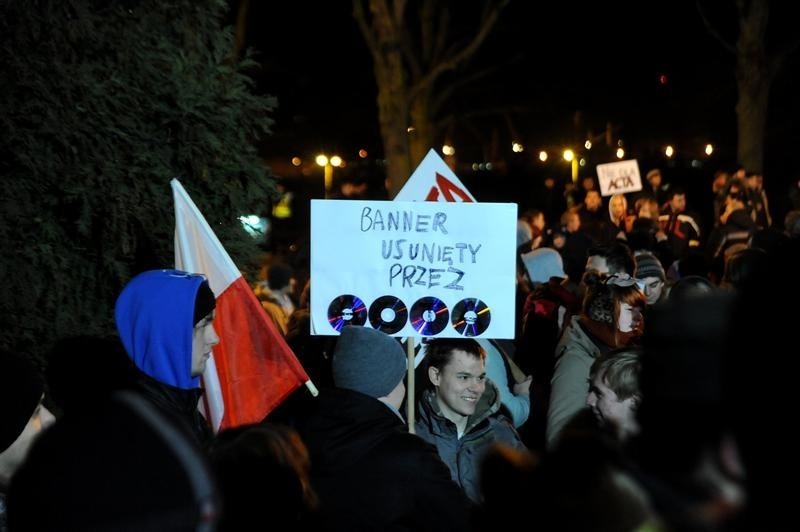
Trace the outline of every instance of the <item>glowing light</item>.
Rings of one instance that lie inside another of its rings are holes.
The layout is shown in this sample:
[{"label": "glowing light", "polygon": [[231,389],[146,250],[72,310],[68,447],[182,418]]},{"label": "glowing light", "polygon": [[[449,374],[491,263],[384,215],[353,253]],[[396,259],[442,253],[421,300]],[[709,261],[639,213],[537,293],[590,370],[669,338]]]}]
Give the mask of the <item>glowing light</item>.
[{"label": "glowing light", "polygon": [[450,156],[455,154],[455,148],[451,145],[446,144],[442,146],[442,151],[444,155]]},{"label": "glowing light", "polygon": [[315,161],[319,166],[325,167],[328,163],[329,161],[327,156],[323,154],[320,154],[316,156]]},{"label": "glowing light", "polygon": [[548,157],[548,155],[546,151],[540,151],[538,155],[538,159],[542,162],[543,162],[547,161]]},{"label": "glowing light", "polygon": [[624,149],[620,147],[616,151],[616,155],[618,159],[623,159],[625,155],[625,153]]},{"label": "glowing light", "polygon": [[516,153],[520,153],[524,151],[524,149],[523,145],[517,142],[513,142],[512,145],[512,151]]},{"label": "glowing light", "polygon": [[714,149],[712,145],[711,144],[707,144],[705,147],[705,154],[709,156],[713,153]]},{"label": "glowing light", "polygon": [[673,146],[669,145],[665,148],[664,152],[667,158],[672,158],[674,155],[674,150]]},{"label": "glowing light", "polygon": [[333,155],[330,159],[330,164],[335,167],[339,167],[343,165],[343,161],[341,157],[337,155]]},{"label": "glowing light", "polygon": [[367,158],[368,154],[367,150],[363,149],[360,149],[358,153],[359,157],[363,159],[366,158]]},{"label": "glowing light", "polygon": [[586,140],[584,145],[587,150],[591,149],[592,148],[592,144],[591,140]]},{"label": "glowing light", "polygon": [[296,167],[300,166],[302,163],[302,159],[299,157],[296,156],[291,159],[291,161],[292,165]]},{"label": "glowing light", "polygon": [[574,152],[570,149],[566,149],[565,151],[564,149],[563,156],[564,160],[568,161],[572,161],[575,157],[575,156]]}]

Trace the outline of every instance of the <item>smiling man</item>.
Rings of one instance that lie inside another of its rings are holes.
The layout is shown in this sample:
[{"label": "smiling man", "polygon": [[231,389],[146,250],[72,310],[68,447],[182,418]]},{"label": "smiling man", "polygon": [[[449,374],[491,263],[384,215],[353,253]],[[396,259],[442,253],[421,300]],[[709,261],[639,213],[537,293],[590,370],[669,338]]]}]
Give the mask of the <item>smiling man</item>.
[{"label": "smiling man", "polygon": [[426,343],[424,364],[429,382],[420,399],[418,408],[419,414],[415,424],[416,433],[425,440],[435,445],[440,456],[450,470],[451,476],[462,488],[471,500],[478,502],[482,500],[479,484],[480,463],[487,450],[495,443],[502,443],[521,449],[526,449],[511,422],[500,410],[501,406],[500,395],[496,386],[486,378],[485,363],[486,354],[478,342],[472,339],[434,339]]}]

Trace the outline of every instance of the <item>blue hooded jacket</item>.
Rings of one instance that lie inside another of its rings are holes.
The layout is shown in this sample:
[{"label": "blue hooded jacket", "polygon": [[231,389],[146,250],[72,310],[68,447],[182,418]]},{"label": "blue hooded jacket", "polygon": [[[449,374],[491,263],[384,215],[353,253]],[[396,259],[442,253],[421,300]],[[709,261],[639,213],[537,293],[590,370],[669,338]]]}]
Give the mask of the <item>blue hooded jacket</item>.
[{"label": "blue hooded jacket", "polygon": [[115,317],[118,333],[129,356],[140,370],[157,381],[181,389],[195,389],[200,387],[199,377],[191,377],[193,324],[195,301],[199,287],[205,280],[203,276],[182,271],[165,269],[146,271],[133,278],[123,289],[116,302]]}]

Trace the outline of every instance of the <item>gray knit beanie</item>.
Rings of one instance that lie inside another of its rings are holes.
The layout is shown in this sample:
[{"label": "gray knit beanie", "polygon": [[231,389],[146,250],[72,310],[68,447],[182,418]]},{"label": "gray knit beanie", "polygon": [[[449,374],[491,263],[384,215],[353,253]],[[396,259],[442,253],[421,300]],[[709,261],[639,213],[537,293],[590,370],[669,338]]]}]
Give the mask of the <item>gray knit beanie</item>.
[{"label": "gray knit beanie", "polygon": [[332,366],[334,383],[337,387],[353,390],[377,398],[388,395],[404,377],[407,367],[405,353],[399,342],[383,332],[364,326],[349,325],[344,327],[334,349]]},{"label": "gray knit beanie", "polygon": [[662,281],[666,281],[666,276],[664,268],[657,257],[650,253],[642,252],[635,255],[634,258],[636,266],[634,277],[638,279],[644,279],[648,277],[656,277]]}]

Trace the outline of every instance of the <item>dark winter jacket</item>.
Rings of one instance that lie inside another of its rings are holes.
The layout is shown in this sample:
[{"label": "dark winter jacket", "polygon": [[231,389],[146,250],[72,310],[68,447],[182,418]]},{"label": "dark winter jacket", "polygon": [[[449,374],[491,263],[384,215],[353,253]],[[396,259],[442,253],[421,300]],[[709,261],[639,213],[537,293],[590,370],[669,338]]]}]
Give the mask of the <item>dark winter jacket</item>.
[{"label": "dark winter jacket", "polygon": [[459,484],[470,499],[477,503],[481,502],[479,479],[481,459],[494,443],[502,443],[521,450],[526,449],[510,420],[499,412],[501,405],[500,397],[497,389],[491,381],[487,380],[485,390],[479,401],[474,414],[469,419],[463,435],[459,440],[456,425],[441,414],[434,390],[425,390],[419,403],[418,415],[415,425],[416,433],[425,440],[435,445],[441,458],[449,468],[452,478]]},{"label": "dark winter jacket", "polygon": [[354,391],[334,388],[322,391],[311,406],[312,410],[299,420],[297,428],[309,450],[312,467],[312,479],[320,500],[319,527],[324,530],[360,531],[401,530],[457,530],[468,530],[469,502],[451,478],[447,469],[432,446],[409,432],[406,425],[395,411],[381,401]]}]

